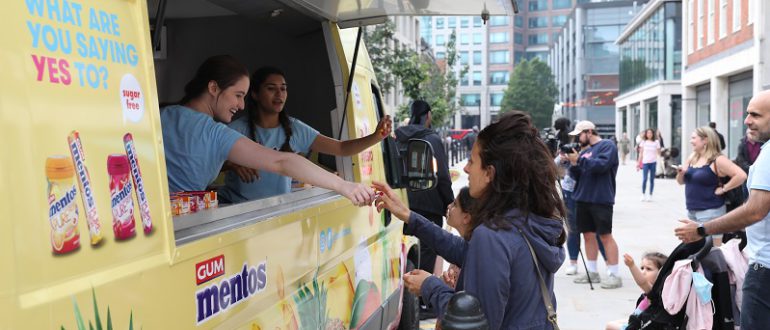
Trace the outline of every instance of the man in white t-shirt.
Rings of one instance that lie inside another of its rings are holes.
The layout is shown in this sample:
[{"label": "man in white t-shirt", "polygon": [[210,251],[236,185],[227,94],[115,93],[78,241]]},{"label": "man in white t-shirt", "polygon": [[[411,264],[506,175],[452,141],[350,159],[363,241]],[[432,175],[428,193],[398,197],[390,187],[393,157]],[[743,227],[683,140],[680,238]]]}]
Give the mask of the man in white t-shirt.
[{"label": "man in white t-shirt", "polygon": [[[675,229],[675,235],[684,242],[691,242],[699,240],[708,235],[730,232],[745,228],[748,242],[746,250],[749,258],[749,268],[744,279],[740,324],[743,329],[770,329],[770,143],[765,143],[756,161],[750,168],[747,184],[750,191],[749,198],[745,204],[722,216],[702,224],[687,220],[679,220],[685,224]],[[770,140],[770,91],[763,91],[752,98],[747,109],[748,114],[744,122],[748,129],[747,136],[755,141],[763,143]]]}]

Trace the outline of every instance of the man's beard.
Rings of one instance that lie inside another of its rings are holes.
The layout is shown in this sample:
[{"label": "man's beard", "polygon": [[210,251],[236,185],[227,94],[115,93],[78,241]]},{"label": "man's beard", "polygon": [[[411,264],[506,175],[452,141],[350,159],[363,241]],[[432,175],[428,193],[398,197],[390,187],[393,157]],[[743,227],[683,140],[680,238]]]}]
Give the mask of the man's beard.
[{"label": "man's beard", "polygon": [[588,141],[580,141],[579,143],[581,147],[585,147],[589,145],[590,144],[590,140]]}]

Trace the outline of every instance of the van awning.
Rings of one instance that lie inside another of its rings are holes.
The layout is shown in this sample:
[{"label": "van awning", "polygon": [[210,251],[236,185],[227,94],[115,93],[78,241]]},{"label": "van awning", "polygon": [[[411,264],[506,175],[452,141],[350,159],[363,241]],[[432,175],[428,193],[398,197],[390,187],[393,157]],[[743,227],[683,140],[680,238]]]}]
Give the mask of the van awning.
[{"label": "van awning", "polygon": [[290,5],[296,5],[317,14],[321,15],[330,21],[335,22],[341,27],[361,26],[381,23],[389,16],[478,16],[484,13],[495,16],[503,15],[512,16],[518,9],[517,0],[373,0],[279,0]]}]

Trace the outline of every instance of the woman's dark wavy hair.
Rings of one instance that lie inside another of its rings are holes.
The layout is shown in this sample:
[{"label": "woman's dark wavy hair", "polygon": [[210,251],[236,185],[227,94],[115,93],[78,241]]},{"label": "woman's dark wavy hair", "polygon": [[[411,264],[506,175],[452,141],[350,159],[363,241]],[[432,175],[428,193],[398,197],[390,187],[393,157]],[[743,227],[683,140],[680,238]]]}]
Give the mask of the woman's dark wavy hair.
[{"label": "woman's dark wavy hair", "polygon": [[[514,208],[519,209],[524,214],[533,214],[547,218],[555,219],[563,224],[566,216],[566,210],[557,189],[557,169],[547,146],[539,137],[538,132],[527,113],[519,111],[511,111],[502,116],[498,121],[484,128],[477,137],[477,145],[482,167],[493,166],[495,170],[493,178],[477,202],[472,214],[473,227],[483,223],[491,228],[512,229],[512,223],[504,217],[505,213]],[[556,242],[560,245],[564,243],[566,235],[564,229]]]},{"label": "woman's dark wavy hair", "polygon": [[[251,82],[249,94],[246,104],[246,110],[250,131],[250,138],[256,142],[255,130],[256,132],[256,125],[260,124],[259,108],[257,103],[254,99],[252,95],[258,93],[261,86],[267,79],[270,75],[278,75],[285,78],[284,72],[276,67],[265,66],[256,70],[251,76]],[[293,152],[290,145],[290,139],[293,133],[290,118],[285,109],[279,113],[279,121],[285,134],[285,141],[279,150],[285,152]]]},{"label": "woman's dark wavy hair", "polygon": [[183,98],[179,102],[179,104],[185,104],[204,93],[208,87],[209,81],[215,81],[220,89],[224,90],[238,82],[241,78],[249,76],[248,69],[231,55],[216,55],[208,58],[199,66],[194,77],[185,85]]}]

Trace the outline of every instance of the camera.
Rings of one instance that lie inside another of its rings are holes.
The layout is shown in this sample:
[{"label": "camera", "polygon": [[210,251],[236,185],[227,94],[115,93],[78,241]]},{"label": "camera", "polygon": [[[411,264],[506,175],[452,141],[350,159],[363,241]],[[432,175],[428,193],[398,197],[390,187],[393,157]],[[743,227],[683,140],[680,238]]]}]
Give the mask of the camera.
[{"label": "camera", "polygon": [[577,151],[578,150],[580,150],[580,146],[579,143],[567,143],[569,144],[564,144],[560,146],[560,150],[565,153],[568,154],[573,153],[573,149]]}]

